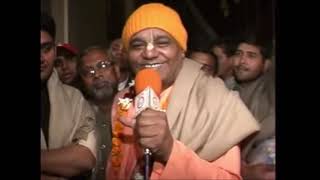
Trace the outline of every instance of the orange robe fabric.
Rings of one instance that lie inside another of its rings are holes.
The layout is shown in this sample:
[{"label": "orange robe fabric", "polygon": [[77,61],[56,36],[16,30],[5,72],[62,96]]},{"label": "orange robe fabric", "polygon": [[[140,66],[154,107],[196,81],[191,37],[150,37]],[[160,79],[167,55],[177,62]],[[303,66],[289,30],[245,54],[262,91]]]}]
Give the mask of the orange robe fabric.
[{"label": "orange robe fabric", "polygon": [[[231,149],[224,155],[212,162],[207,161],[202,159],[195,153],[178,140],[175,140],[171,154],[166,166],[165,166],[158,162],[154,162],[153,168],[150,179],[154,180],[159,179],[223,179],[225,180],[230,179],[234,180],[241,179],[240,172],[240,150],[238,146],[236,146]],[[141,154],[142,150],[139,150],[138,146],[134,144],[133,132],[132,128],[124,126],[123,133],[126,137],[131,137],[124,141],[121,146],[121,150],[124,155],[122,160],[121,167],[118,175],[113,172],[110,160],[107,166],[107,174],[108,180],[113,180],[117,179],[130,180],[132,177],[136,167],[137,159]],[[167,106],[167,102],[171,89],[171,87],[161,93],[160,100],[161,106],[164,110]],[[113,123],[118,120],[115,114],[113,114]],[[131,109],[128,116],[133,116],[134,110]],[[119,96],[115,97],[119,99]],[[116,109],[114,104],[114,109]]]}]

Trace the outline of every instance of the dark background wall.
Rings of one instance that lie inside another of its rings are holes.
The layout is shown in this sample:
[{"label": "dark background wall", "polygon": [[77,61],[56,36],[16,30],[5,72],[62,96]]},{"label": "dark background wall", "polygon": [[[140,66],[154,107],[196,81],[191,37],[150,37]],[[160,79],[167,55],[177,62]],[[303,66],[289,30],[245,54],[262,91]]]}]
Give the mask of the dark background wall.
[{"label": "dark background wall", "polygon": [[[254,29],[262,39],[272,40],[274,37],[275,11],[274,13],[275,4],[275,0],[227,0],[229,16],[224,16],[224,12],[221,6],[224,0],[143,0],[145,1],[138,0],[134,0],[134,4],[135,8],[148,2],[160,2],[170,6],[178,11],[188,32],[189,36],[188,46],[191,47],[200,44],[206,43],[220,36],[238,36],[240,33],[249,29]],[[116,12],[109,17],[121,17],[111,31],[116,32],[121,32],[125,18]],[[121,5],[116,7],[121,9]],[[198,11],[194,11],[195,8]]]},{"label": "dark background wall", "polygon": [[[187,30],[189,35],[188,46],[191,47],[206,43],[220,36],[232,35],[236,36],[240,33],[250,28],[254,28],[262,38],[272,40],[274,37],[275,12],[274,12],[276,0],[89,0],[58,0],[68,2],[68,38],[58,37],[61,40],[67,40],[82,49],[90,45],[95,44],[107,45],[113,39],[120,37],[123,26],[128,15],[136,8],[144,3],[153,2],[160,2],[170,6],[178,11]],[[46,11],[53,12],[56,17],[59,10],[60,6],[51,6],[55,1],[45,0],[41,0],[41,9]],[[221,6],[225,3],[228,5],[226,9]],[[228,14],[223,14],[227,8]],[[62,19],[57,16],[57,20],[60,21]],[[64,24],[60,22],[60,26]]]},{"label": "dark background wall", "polygon": [[104,46],[107,44],[108,35],[107,30],[110,25],[107,20],[106,8],[107,6],[107,1],[103,0],[69,0],[68,8],[69,12],[68,21],[69,19],[69,41],[76,45],[80,49],[84,49],[89,46],[98,44]]}]

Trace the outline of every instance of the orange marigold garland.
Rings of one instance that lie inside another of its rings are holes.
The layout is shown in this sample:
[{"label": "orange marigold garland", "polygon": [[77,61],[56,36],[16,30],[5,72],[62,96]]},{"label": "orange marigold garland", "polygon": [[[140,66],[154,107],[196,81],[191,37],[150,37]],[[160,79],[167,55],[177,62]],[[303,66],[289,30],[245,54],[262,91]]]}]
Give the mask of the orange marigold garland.
[{"label": "orange marigold garland", "polygon": [[112,155],[111,159],[113,171],[118,175],[122,160],[122,155],[123,157],[121,150],[122,140],[122,136],[123,138],[122,132],[124,128],[122,124],[119,120],[120,117],[126,116],[128,115],[128,111],[131,105],[132,105],[132,101],[133,93],[127,93],[124,98],[119,98],[117,109],[116,119],[112,132],[113,136],[112,141],[112,149],[111,151]]}]

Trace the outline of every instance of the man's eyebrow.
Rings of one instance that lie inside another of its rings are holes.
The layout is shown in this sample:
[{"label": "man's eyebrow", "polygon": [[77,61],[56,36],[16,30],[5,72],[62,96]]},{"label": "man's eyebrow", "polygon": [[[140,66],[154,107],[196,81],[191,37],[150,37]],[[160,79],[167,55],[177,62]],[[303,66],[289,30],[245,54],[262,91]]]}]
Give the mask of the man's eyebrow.
[{"label": "man's eyebrow", "polygon": [[247,51],[248,54],[253,55],[257,55],[258,53],[251,51]]},{"label": "man's eyebrow", "polygon": [[130,44],[137,42],[145,42],[142,38],[138,37],[133,38],[130,42]]},{"label": "man's eyebrow", "polygon": [[40,44],[42,46],[50,44],[53,44],[53,41],[47,41],[49,42],[44,42]]},{"label": "man's eyebrow", "polygon": [[[155,35],[153,39],[155,40],[158,39],[169,39],[170,41],[171,38],[169,36],[165,35]],[[146,40],[140,37],[134,37],[130,42],[130,43],[138,41],[145,42],[146,42]]]},{"label": "man's eyebrow", "polygon": [[153,38],[156,40],[161,39],[166,39],[171,40],[171,38],[165,35],[157,35]]}]

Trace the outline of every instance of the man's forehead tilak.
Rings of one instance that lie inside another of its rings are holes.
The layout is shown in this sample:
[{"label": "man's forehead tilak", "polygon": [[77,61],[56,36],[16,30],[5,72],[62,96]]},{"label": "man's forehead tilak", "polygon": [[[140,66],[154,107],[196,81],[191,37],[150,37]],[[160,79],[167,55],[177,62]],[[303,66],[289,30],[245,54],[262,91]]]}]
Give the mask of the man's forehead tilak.
[{"label": "man's forehead tilak", "polygon": [[151,29],[146,33],[148,33],[146,42],[147,44],[146,49],[149,51],[153,49],[154,47],[154,32],[153,31],[155,30]]}]

